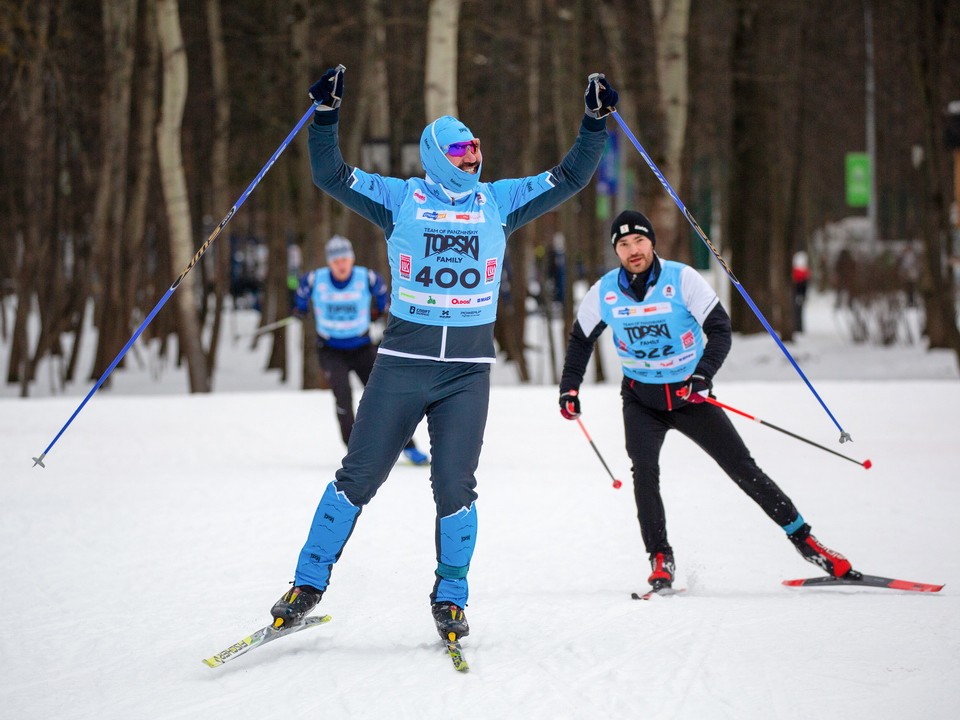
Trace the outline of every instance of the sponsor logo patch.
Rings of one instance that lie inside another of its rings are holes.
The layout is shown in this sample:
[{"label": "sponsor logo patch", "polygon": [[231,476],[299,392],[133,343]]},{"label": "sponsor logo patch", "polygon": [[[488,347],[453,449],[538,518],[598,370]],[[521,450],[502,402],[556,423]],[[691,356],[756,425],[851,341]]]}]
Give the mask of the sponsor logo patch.
[{"label": "sponsor logo patch", "polygon": [[425,244],[424,249],[424,257],[428,258],[434,255],[451,251],[470,257],[477,261],[479,253],[479,239],[477,234],[452,234],[424,233]]},{"label": "sponsor logo patch", "polygon": [[442,221],[448,223],[471,224],[476,224],[485,222],[485,218],[482,211],[467,212],[451,212],[420,208],[416,212],[416,219],[426,221]]}]

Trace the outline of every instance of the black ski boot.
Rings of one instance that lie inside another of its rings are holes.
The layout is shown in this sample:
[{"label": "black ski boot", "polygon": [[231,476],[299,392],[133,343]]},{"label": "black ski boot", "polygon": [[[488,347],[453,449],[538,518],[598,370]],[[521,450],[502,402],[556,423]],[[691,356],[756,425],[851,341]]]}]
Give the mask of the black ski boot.
[{"label": "black ski boot", "polygon": [[300,624],[308,613],[314,609],[321,599],[323,591],[307,585],[294,587],[283,595],[274,605],[271,610],[271,615],[275,618],[274,627],[279,628],[286,628]]},{"label": "black ski boot", "polygon": [[[440,637],[445,641],[456,640],[469,635],[469,627],[463,609],[455,604],[445,601],[433,602],[431,609]],[[455,637],[450,637],[451,632]]]},{"label": "black ski boot", "polygon": [[670,589],[674,578],[675,568],[674,558],[671,552],[660,552],[651,554],[650,559],[652,572],[648,578],[648,582],[655,593],[665,589]]}]

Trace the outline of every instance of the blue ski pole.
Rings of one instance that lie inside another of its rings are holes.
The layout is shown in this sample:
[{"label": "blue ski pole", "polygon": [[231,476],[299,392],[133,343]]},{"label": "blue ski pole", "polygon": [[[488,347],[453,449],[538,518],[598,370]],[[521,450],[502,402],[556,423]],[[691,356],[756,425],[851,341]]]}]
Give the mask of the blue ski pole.
[{"label": "blue ski pole", "polygon": [[[289,144],[313,115],[316,106],[311,105],[285,139],[273,154],[212,233],[199,249],[188,265],[168,289],[137,329],[50,443],[38,457],[34,457],[34,466],[45,467],[43,460],[90,399],[102,385],[135,342],[176,290],[182,281],[221,233],[223,229],[235,214]],[[345,68],[341,65],[337,68],[342,72]]]},{"label": "blue ski pole", "polygon": [[624,121],[618,112],[614,111],[612,114],[616,121],[635,147],[691,225],[715,257],[728,276],[735,287],[805,383],[840,432],[840,444],[852,440],[850,434],[844,431],[825,403],[757,306],[735,276],[695,219]]}]

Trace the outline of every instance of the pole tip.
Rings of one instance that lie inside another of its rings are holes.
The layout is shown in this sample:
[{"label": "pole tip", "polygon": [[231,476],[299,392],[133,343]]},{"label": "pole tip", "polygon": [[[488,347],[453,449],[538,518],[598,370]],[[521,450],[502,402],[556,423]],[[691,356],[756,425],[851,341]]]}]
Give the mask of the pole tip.
[{"label": "pole tip", "polygon": [[42,453],[39,457],[33,457],[34,464],[33,467],[35,467],[38,465],[43,468],[46,468],[43,462],[43,458],[46,453]]},{"label": "pole tip", "polygon": [[870,459],[866,459],[862,464],[865,469],[870,469],[872,466],[872,462]]},{"label": "pole tip", "polygon": [[613,488],[618,489],[622,488],[622,482],[618,479],[614,479],[612,484]]},{"label": "pole tip", "polygon": [[841,435],[839,440],[840,444],[847,442],[852,442],[852,438],[850,434],[845,431],[841,431]]}]

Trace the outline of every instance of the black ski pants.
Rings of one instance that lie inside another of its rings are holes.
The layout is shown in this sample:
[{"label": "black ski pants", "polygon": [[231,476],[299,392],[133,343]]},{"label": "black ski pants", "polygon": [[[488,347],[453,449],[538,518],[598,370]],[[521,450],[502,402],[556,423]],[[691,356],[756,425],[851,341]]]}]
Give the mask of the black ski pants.
[{"label": "black ski pants", "polygon": [[666,433],[671,429],[677,430],[694,442],[719,464],[722,470],[780,526],[784,528],[798,518],[798,511],[788,496],[757,465],[726,413],[720,408],[707,403],[693,404],[681,402],[670,410],[651,408],[639,398],[649,394],[649,388],[633,388],[626,382],[622,385],[623,413],[627,452],[632,462],[634,491],[642,537],[647,553],[672,552],[667,535],[665,512],[660,490],[659,456]]},{"label": "black ski pants", "polygon": [[[377,346],[371,343],[360,347],[351,349],[340,349],[328,347],[321,344],[318,348],[319,362],[321,368],[326,375],[335,399],[335,409],[342,439],[345,445],[349,445],[349,440],[355,420],[353,398],[349,375],[351,371],[355,373],[365,387],[369,380],[377,355]],[[405,447],[416,447],[412,437]]]}]

